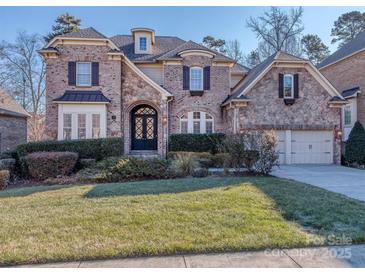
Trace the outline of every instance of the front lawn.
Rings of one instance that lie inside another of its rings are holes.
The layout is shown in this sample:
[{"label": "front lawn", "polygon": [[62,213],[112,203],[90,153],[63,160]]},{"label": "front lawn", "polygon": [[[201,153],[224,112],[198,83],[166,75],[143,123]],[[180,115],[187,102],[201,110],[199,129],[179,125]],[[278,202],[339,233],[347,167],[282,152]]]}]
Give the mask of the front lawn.
[{"label": "front lawn", "polygon": [[271,177],[251,177],[235,178],[224,178],[160,180],[129,183],[74,186],[42,186],[8,190],[0,192],[0,264],[12,264],[147,255],[201,252],[213,252],[247,250],[280,247],[292,247],[325,244],[332,234],[349,237],[355,242],[365,242],[365,203],[354,200],[308,185]]}]

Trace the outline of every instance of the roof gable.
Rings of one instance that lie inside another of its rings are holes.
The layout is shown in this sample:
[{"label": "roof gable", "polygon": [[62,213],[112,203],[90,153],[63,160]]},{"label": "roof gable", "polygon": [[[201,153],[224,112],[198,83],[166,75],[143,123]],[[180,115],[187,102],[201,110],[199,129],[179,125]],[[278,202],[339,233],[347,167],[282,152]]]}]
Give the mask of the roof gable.
[{"label": "roof gable", "polygon": [[1,113],[13,116],[19,116],[26,117],[30,116],[24,109],[24,108],[19,105],[4,89],[3,91],[0,87],[0,107]]},{"label": "roof gable", "polygon": [[355,38],[340,48],[320,63],[317,67],[321,69],[334,63],[338,62],[359,52],[365,49],[365,31],[356,36]]}]

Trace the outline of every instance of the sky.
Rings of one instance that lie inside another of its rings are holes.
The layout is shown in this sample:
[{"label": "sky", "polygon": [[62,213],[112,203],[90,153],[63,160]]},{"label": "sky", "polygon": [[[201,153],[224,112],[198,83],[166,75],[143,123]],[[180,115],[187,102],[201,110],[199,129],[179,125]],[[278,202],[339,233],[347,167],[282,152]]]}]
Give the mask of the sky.
[{"label": "sky", "polygon": [[[30,33],[38,33],[44,35],[51,30],[51,26],[58,15],[68,12],[81,20],[81,28],[92,27],[107,36],[112,36],[116,34],[130,34],[130,29],[136,27],[146,27],[154,29],[157,35],[178,36],[185,40],[192,40],[200,43],[203,37],[208,35],[227,40],[238,39],[241,43],[243,52],[247,53],[257,47],[257,38],[246,25],[246,20],[251,16],[256,17],[261,15],[269,7],[0,7],[0,40],[5,40],[11,42],[15,39],[16,33],[24,30]],[[316,34],[320,36],[325,44],[329,46],[331,51],[336,50],[337,46],[332,44],[330,34],[333,23],[342,13],[354,10],[365,12],[365,7],[304,7],[303,23],[305,28],[303,34]]]}]

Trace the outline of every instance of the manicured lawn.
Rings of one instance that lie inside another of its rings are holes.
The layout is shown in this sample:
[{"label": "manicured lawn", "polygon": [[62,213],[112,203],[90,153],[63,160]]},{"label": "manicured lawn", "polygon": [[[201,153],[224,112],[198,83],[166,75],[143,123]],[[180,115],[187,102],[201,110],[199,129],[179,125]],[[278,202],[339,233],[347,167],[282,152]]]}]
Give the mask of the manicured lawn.
[{"label": "manicured lawn", "polygon": [[303,184],[271,177],[244,177],[240,178],[214,178],[149,181],[129,183],[96,185],[33,187],[9,190],[0,192],[0,264],[12,264],[114,257],[182,253],[232,251],[273,247],[292,247],[325,244],[329,235],[344,235],[358,242],[365,242],[365,204],[324,190]]}]

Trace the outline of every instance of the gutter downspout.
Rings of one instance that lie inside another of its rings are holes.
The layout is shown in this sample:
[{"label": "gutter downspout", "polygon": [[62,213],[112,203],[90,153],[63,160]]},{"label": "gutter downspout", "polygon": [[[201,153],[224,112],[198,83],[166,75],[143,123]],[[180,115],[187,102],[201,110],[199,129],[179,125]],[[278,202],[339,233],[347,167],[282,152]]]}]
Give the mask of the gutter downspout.
[{"label": "gutter downspout", "polygon": [[171,96],[167,97],[167,120],[166,124],[167,128],[166,133],[167,134],[166,139],[166,153],[165,158],[167,157],[167,153],[169,148],[169,131],[170,133],[169,128],[169,103],[174,99],[172,98],[174,97]]}]

